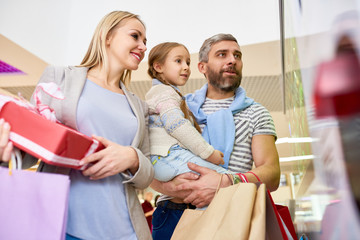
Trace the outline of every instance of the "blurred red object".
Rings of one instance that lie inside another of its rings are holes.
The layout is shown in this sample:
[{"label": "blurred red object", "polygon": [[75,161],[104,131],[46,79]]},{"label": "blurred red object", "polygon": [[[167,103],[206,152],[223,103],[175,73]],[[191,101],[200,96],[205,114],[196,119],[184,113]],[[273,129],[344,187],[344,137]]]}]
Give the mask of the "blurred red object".
[{"label": "blurred red object", "polygon": [[355,53],[343,53],[336,56],[333,60],[326,62],[320,64],[317,70],[315,81],[314,97],[315,111],[315,115],[319,118],[333,116],[343,117],[352,115],[360,112],[360,67],[358,58]]}]

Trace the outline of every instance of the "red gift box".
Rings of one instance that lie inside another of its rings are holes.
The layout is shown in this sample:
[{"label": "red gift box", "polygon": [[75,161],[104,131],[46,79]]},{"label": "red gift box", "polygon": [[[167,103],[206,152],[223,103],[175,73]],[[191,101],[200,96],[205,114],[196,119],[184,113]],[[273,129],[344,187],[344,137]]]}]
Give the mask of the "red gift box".
[{"label": "red gift box", "polygon": [[79,161],[84,157],[92,153],[100,150],[104,148],[102,144],[96,140],[64,125],[59,123],[52,122],[38,114],[30,110],[11,101],[6,103],[5,103],[0,112],[0,117],[10,124],[11,128],[10,139],[16,147],[40,159],[48,164],[77,169],[84,169],[84,166],[79,166]]}]

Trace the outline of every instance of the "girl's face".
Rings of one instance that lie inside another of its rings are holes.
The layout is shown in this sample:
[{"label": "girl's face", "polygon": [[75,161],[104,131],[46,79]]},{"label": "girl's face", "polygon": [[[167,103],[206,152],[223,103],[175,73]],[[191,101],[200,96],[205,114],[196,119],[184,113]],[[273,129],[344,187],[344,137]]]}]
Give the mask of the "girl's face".
[{"label": "girl's face", "polygon": [[126,19],[121,22],[119,27],[116,29],[107,37],[106,44],[107,53],[111,69],[112,68],[118,68],[132,70],[136,70],[144,57],[145,51],[147,50],[146,43],[146,33],[145,28],[139,20],[135,18],[129,18],[131,19]]},{"label": "girl's face", "polygon": [[160,74],[162,78],[170,84],[177,86],[182,86],[186,83],[190,76],[191,71],[190,68],[190,56],[188,51],[182,46],[179,46],[172,49],[168,54],[164,63],[159,65],[155,68]]}]

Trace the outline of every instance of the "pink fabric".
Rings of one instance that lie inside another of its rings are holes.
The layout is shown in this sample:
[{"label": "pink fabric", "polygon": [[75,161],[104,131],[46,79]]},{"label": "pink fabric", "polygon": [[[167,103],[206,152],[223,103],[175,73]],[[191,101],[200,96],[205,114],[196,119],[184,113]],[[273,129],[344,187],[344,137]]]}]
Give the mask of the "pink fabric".
[{"label": "pink fabric", "polygon": [[35,107],[27,101],[25,99],[21,98],[20,99],[9,96],[4,95],[0,95],[0,109],[8,102],[13,102],[20,106],[24,107],[36,113],[53,122],[59,122],[56,118],[54,110],[52,109],[48,106],[42,103],[41,99],[42,95],[42,92],[44,92],[55,98],[60,99],[64,99],[64,96],[59,87],[54,83],[50,82],[50,83],[39,83],[34,93],[33,97],[36,103]]}]

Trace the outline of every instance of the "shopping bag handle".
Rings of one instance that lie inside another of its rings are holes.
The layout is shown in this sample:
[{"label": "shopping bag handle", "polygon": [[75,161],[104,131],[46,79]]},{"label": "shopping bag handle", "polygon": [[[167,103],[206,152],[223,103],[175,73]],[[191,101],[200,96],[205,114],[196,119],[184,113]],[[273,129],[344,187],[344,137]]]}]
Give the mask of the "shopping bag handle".
[{"label": "shopping bag handle", "polygon": [[236,173],[236,175],[238,175],[241,179],[243,183],[249,183],[249,182],[246,176],[242,173]]},{"label": "shopping bag handle", "polygon": [[262,182],[258,176],[254,173],[251,171],[247,172],[248,173],[253,174],[260,183],[262,183]]},{"label": "shopping bag handle", "polygon": [[12,171],[13,169],[17,170],[21,170],[22,168],[22,158],[20,150],[18,148],[14,148],[11,154],[11,160],[10,158],[8,169],[9,167],[9,173],[10,177],[12,175]]},{"label": "shopping bag handle", "polygon": [[220,186],[222,179],[223,174],[220,174],[220,176],[219,181],[217,186],[216,193],[217,194],[220,188]]},{"label": "shopping bag handle", "polygon": [[[245,174],[241,173],[236,173],[236,175],[237,175],[241,178],[244,183],[249,183],[248,179]],[[247,172],[248,173],[253,174],[260,183],[262,183],[262,182],[258,176],[254,173],[251,171]]]}]

